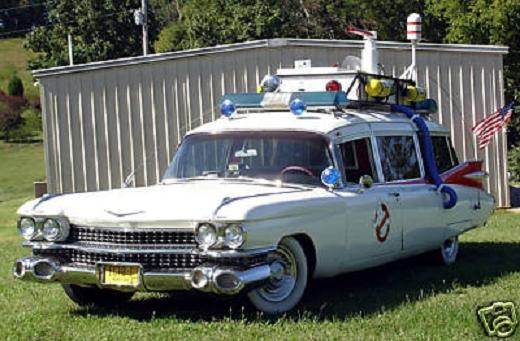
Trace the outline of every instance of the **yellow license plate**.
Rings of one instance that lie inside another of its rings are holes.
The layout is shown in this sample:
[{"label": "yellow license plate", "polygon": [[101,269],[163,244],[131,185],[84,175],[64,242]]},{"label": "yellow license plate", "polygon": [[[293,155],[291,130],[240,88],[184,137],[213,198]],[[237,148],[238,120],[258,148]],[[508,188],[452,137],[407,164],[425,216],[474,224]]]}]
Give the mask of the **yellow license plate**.
[{"label": "yellow license plate", "polygon": [[136,287],[139,285],[140,277],[140,269],[138,266],[116,265],[102,265],[102,277],[101,281],[103,285],[126,286],[132,287]]}]

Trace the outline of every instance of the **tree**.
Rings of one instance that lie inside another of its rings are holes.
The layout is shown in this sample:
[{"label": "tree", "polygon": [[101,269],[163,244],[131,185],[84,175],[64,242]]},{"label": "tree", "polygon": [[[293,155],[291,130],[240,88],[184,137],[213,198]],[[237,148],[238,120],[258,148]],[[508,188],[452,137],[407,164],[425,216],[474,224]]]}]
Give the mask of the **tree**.
[{"label": "tree", "polygon": [[165,52],[176,51],[191,48],[187,36],[186,28],[183,22],[175,22],[162,29],[157,39],[154,44],[154,48],[156,52],[160,53]]},{"label": "tree", "polygon": [[[25,46],[36,53],[36,57],[28,62],[31,69],[49,67],[68,64],[67,33],[71,34],[73,38],[74,52],[74,63],[83,63],[138,55],[142,54],[142,38],[141,27],[135,24],[133,11],[141,6],[141,0],[62,0],[58,1],[48,0],[47,5],[49,25],[36,27],[27,37]],[[149,12],[149,37],[152,42],[158,32],[157,26],[154,19],[153,12]]]},{"label": "tree", "polygon": [[[348,0],[294,0],[272,1],[248,0],[244,1],[230,0],[187,0],[181,3],[176,1],[178,16],[163,29],[155,46],[158,52],[162,52],[221,44],[234,43],[248,40],[280,37],[295,38],[340,39],[358,39],[354,36],[347,35],[344,30],[348,24],[371,30],[377,30],[380,39],[391,40],[404,40],[406,35],[406,16],[412,12],[424,13],[424,0],[378,0],[370,1]],[[435,15],[425,15],[424,20],[424,36],[431,41],[441,41],[445,26]],[[408,9],[405,13],[402,8]]]},{"label": "tree", "polygon": [[[508,45],[510,49],[508,54],[504,56],[504,77],[506,102],[516,99],[520,103],[520,29],[520,2],[515,0],[427,0],[427,7],[430,14],[447,23],[446,35],[444,41],[452,43],[485,44]],[[520,119],[517,114],[513,118],[509,126],[508,137],[509,146],[520,144]]]},{"label": "tree", "polygon": [[34,26],[45,24],[45,18],[46,16],[44,4],[45,0],[2,0],[0,3],[0,33],[5,33],[4,38],[6,35],[17,36],[21,35]]}]

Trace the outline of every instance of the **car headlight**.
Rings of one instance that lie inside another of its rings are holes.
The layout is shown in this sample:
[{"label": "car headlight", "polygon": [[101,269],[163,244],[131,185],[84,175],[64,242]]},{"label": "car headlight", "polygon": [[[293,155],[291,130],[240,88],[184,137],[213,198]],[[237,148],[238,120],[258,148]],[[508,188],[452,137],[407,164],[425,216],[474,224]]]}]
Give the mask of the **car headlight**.
[{"label": "car headlight", "polygon": [[55,219],[50,218],[45,220],[43,224],[43,231],[42,229],[44,239],[48,241],[54,241],[61,240],[63,232],[64,232],[60,223],[60,222]]},{"label": "car headlight", "polygon": [[21,235],[25,240],[30,240],[35,236],[36,232],[36,226],[35,221],[31,218],[23,217],[19,222],[18,228]]},{"label": "car headlight", "polygon": [[216,229],[213,225],[209,224],[202,224],[197,227],[195,238],[198,245],[204,249],[207,249],[214,245],[217,241],[217,233]]},{"label": "car headlight", "polygon": [[223,238],[224,236],[224,245],[232,249],[236,249],[240,247],[244,242],[245,237],[244,232],[244,231],[240,225],[236,224],[231,224],[225,228]]}]

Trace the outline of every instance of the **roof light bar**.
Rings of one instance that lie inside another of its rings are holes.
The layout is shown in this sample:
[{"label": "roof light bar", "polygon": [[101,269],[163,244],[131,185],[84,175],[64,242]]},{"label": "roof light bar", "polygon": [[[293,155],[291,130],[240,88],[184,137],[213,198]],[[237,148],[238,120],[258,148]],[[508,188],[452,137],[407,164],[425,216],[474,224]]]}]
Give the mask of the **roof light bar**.
[{"label": "roof light bar", "polygon": [[297,99],[303,101],[307,107],[345,107],[348,103],[348,102],[345,92],[340,91],[336,92],[326,91],[318,92],[302,92],[286,93],[282,92],[274,93],[242,93],[226,94],[222,97],[220,102],[223,103],[228,100],[232,102],[235,105],[236,109],[259,108],[281,109],[285,109],[289,108],[290,103]]}]

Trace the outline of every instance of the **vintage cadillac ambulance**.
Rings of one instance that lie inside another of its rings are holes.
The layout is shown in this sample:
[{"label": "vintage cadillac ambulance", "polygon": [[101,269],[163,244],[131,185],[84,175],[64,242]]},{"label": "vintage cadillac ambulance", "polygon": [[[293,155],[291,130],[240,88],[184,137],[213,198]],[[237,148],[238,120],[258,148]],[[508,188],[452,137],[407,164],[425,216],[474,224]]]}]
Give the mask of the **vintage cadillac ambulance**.
[{"label": "vintage cadillac ambulance", "polygon": [[279,70],[277,76],[266,76],[258,93],[224,95],[222,102],[222,117],[188,133],[179,147],[161,182],[148,188],[126,188],[102,192],[52,195],[31,201],[20,207],[18,229],[33,254],[15,261],[14,276],[22,280],[61,284],[69,298],[81,305],[104,305],[128,301],[136,291],[160,292],[199,291],[223,295],[245,294],[258,310],[274,314],[287,311],[297,306],[311,278],[326,277],[373,266],[432,250],[443,264],[455,262],[459,248],[458,235],[484,223],[494,209],[494,199],[482,189],[480,162],[459,162],[451,143],[449,131],[429,118],[434,102],[421,97],[422,91],[411,80],[388,77],[356,68],[335,67],[315,68],[300,60],[296,68]]}]

